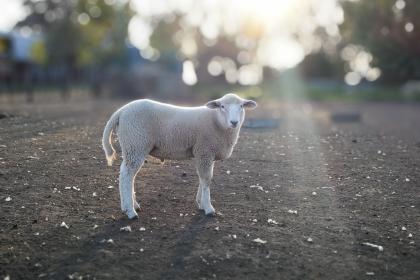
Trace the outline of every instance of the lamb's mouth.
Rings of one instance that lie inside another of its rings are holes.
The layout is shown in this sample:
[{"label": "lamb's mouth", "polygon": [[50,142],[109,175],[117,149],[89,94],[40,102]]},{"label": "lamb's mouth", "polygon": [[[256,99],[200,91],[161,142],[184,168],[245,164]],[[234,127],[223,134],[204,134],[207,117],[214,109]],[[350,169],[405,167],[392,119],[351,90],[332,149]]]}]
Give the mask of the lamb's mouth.
[{"label": "lamb's mouth", "polygon": [[238,127],[239,126],[239,122],[237,121],[230,121],[230,127],[234,129]]}]

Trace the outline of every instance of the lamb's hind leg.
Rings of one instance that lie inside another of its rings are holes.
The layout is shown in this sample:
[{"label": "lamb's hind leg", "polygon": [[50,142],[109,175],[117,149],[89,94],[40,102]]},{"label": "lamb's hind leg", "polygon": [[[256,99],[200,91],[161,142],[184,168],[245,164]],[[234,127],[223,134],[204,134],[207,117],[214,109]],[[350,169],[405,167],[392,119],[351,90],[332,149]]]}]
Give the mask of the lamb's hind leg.
[{"label": "lamb's hind leg", "polygon": [[137,218],[138,216],[135,210],[140,208],[140,206],[135,199],[134,186],[134,181],[137,173],[141,167],[145,159],[146,155],[144,154],[139,154],[134,157],[132,156],[124,159],[121,165],[120,172],[120,179],[119,186],[121,202],[121,209],[130,219]]},{"label": "lamb's hind leg", "polygon": [[201,203],[202,189],[201,184],[199,184],[196,196],[196,201],[197,205],[200,210],[203,210],[203,206],[202,208]]}]

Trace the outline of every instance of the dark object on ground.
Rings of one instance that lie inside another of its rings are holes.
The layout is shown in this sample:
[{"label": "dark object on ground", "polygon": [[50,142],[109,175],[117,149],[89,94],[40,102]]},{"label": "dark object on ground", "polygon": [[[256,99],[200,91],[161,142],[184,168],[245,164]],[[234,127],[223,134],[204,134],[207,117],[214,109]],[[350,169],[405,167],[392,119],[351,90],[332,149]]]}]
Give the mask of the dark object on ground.
[{"label": "dark object on ground", "polygon": [[341,123],[346,122],[360,122],[361,120],[361,114],[358,112],[334,112],[336,113],[331,113],[330,118],[333,122]]},{"label": "dark object on ground", "polygon": [[256,129],[274,129],[279,127],[280,121],[279,119],[248,119],[244,122],[243,127],[247,128]]},{"label": "dark object on ground", "polygon": [[13,115],[6,113],[0,113],[0,119],[9,118],[13,117]]}]

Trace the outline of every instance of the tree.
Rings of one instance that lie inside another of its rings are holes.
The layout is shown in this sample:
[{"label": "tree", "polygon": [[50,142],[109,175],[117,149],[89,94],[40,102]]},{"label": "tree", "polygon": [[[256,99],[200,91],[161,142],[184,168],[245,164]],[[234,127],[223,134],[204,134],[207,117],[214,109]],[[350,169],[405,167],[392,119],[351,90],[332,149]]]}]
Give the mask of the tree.
[{"label": "tree", "polygon": [[373,56],[372,65],[381,68],[382,75],[381,81],[389,83],[399,83],[414,79],[420,79],[420,16],[420,2],[415,0],[380,0],[376,1],[351,1],[343,2],[343,7],[345,15],[345,22],[341,27],[341,31],[344,41],[344,45],[349,44],[355,44],[360,45],[367,49]]},{"label": "tree", "polygon": [[82,76],[76,74],[82,71],[92,70],[108,67],[112,64],[124,63],[125,56],[128,20],[130,19],[130,11],[127,3],[123,4],[116,2],[111,5],[109,1],[101,0],[92,1],[86,0],[25,0],[24,4],[29,10],[28,16],[16,25],[19,27],[30,27],[33,31],[43,34],[45,39],[45,62],[46,66],[60,73],[63,97],[67,98],[69,83]]}]

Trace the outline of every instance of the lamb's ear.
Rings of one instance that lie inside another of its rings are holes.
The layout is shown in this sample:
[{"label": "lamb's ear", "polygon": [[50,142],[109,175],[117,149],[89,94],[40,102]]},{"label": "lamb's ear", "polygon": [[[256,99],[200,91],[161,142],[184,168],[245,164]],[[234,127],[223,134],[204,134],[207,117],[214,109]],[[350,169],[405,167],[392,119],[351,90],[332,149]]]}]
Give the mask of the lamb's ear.
[{"label": "lamb's ear", "polygon": [[243,104],[243,107],[247,109],[255,109],[257,107],[257,103],[255,101],[251,100],[245,100]]},{"label": "lamb's ear", "polygon": [[205,106],[211,109],[219,108],[221,104],[220,103],[219,101],[215,100],[211,101],[209,101]]}]

